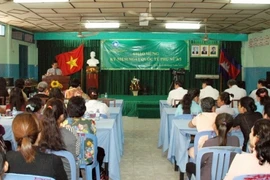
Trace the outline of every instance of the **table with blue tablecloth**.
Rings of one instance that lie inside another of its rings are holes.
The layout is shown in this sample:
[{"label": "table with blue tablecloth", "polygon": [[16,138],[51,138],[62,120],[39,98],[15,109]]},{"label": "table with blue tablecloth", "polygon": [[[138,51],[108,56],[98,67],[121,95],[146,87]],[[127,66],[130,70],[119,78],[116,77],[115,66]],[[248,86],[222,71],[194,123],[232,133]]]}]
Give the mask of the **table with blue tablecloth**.
[{"label": "table with blue tablecloth", "polygon": [[[182,173],[186,171],[186,164],[188,161],[188,149],[190,146],[190,135],[196,135],[197,131],[197,129],[188,127],[188,125],[189,121],[185,120],[173,120],[172,122],[172,126],[170,138],[168,154],[167,155],[167,159],[173,163],[176,161],[176,163]],[[239,130],[233,130],[231,134],[238,137],[241,145],[243,144],[243,135],[241,131]]]},{"label": "table with blue tablecloth", "polygon": [[163,152],[167,151],[169,146],[169,142],[171,126],[171,122],[175,115],[176,108],[166,108],[166,107],[162,109],[160,123],[159,136],[158,143],[158,147],[161,147],[162,145],[162,152]]},{"label": "table with blue tablecloth", "polygon": [[115,119],[116,119],[117,132],[119,141],[119,145],[121,157],[123,154],[124,137],[123,124],[122,117],[122,108],[120,107],[109,107],[110,118]]}]

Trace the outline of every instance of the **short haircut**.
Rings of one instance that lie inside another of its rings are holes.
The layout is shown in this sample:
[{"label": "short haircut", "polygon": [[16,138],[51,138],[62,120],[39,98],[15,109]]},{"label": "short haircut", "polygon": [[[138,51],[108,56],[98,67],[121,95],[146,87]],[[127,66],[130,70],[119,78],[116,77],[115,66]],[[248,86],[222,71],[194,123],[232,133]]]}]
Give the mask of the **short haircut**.
[{"label": "short haircut", "polygon": [[211,85],[213,85],[213,81],[211,79],[207,78],[208,79],[205,79],[201,82],[207,85],[213,86]]},{"label": "short haircut", "polygon": [[92,99],[98,99],[98,89],[94,87],[90,87],[88,90],[88,94],[91,100]]},{"label": "short haircut", "polygon": [[20,78],[21,79],[17,79],[15,82],[15,87],[19,87],[17,88],[23,89],[25,84],[25,83],[24,79]]},{"label": "short haircut", "polygon": [[228,80],[227,85],[230,86],[237,85],[237,81],[233,79],[229,79],[231,80]]},{"label": "short haircut", "polygon": [[81,83],[79,79],[75,78],[76,79],[72,79],[70,82],[70,86],[74,87],[75,88],[79,87]]},{"label": "short haircut", "polygon": [[266,79],[259,79],[257,83],[263,85],[261,86],[266,86],[267,84],[267,83]]},{"label": "short haircut", "polygon": [[183,84],[180,80],[176,80],[175,82],[174,80],[174,84],[179,86],[182,87],[183,85]]},{"label": "short haircut", "polygon": [[201,107],[203,112],[212,112],[212,109],[215,105],[215,100],[211,97],[205,97],[207,98],[203,98],[201,101]]},{"label": "short haircut", "polygon": [[67,106],[67,111],[69,116],[73,118],[76,117],[78,118],[83,116],[86,110],[85,101],[82,97],[78,96],[74,96],[70,98],[68,103]]}]

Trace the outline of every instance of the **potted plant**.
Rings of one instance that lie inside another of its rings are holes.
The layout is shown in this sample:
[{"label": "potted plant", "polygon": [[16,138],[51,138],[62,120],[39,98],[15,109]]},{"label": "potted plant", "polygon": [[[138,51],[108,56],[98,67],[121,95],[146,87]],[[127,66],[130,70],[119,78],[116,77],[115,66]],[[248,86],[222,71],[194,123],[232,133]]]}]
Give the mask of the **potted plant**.
[{"label": "potted plant", "polygon": [[138,96],[138,91],[140,90],[139,79],[138,79],[134,76],[135,77],[131,80],[130,89],[133,93],[133,96]]}]

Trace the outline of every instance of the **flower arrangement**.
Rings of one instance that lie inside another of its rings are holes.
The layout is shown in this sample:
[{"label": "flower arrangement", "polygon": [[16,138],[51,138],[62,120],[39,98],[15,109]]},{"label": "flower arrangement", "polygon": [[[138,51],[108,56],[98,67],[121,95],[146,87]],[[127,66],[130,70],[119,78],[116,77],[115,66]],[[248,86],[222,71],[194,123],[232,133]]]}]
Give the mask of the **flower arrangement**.
[{"label": "flower arrangement", "polygon": [[58,88],[62,89],[63,87],[63,86],[59,81],[55,80],[51,81],[51,84],[50,84],[52,88]]},{"label": "flower arrangement", "polygon": [[137,79],[134,75],[134,77],[131,81],[130,88],[131,91],[139,91],[140,89],[139,81],[141,80]]}]

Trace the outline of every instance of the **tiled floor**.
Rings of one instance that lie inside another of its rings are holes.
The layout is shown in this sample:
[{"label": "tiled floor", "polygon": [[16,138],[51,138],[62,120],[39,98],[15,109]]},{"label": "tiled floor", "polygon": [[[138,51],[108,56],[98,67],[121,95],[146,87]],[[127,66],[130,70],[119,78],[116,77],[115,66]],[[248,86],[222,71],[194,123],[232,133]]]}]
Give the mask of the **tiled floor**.
[{"label": "tiled floor", "polygon": [[121,160],[121,179],[124,180],[179,180],[179,173],[174,171],[174,166],[167,160],[166,155],[162,156],[162,150],[157,148],[158,141],[158,137],[160,121],[159,119],[140,119],[136,117],[127,117],[123,117],[124,134],[125,138],[124,149],[124,154]]}]

